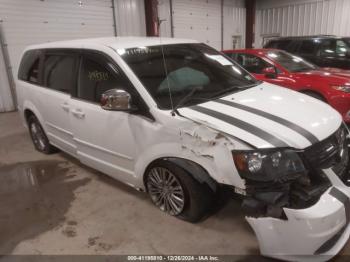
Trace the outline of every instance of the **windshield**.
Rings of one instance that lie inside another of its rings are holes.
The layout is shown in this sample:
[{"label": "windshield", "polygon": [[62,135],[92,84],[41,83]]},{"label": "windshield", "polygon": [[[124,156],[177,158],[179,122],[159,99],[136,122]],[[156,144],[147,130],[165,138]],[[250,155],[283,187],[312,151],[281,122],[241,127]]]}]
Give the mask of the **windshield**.
[{"label": "windshield", "polygon": [[[231,60],[217,51],[203,44],[176,44],[163,46],[166,68],[164,65],[162,51],[162,46],[158,46],[142,47],[126,49],[117,49],[118,53],[133,71],[154,99],[161,109],[172,109],[169,94],[170,89],[174,107],[176,107],[182,99],[191,94],[187,104],[197,104],[203,101],[221,96],[225,94],[241,91],[259,83],[247,72]],[[166,76],[166,69],[168,73],[168,79]],[[196,91],[191,93],[195,87]]]},{"label": "windshield", "polygon": [[272,60],[279,64],[287,70],[294,73],[297,72],[305,72],[317,69],[317,66],[314,65],[308,62],[307,62],[301,58],[287,53],[282,51],[268,51],[267,56]]}]

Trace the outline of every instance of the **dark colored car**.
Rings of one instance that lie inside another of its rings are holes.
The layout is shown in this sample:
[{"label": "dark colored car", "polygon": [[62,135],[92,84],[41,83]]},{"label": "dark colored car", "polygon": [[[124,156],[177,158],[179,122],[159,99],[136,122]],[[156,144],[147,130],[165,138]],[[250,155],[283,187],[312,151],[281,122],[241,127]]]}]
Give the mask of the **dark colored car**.
[{"label": "dark colored car", "polygon": [[227,50],[223,52],[233,59],[248,71],[254,75],[256,79],[295,90],[301,92],[328,103],[339,112],[341,113],[345,122],[350,124],[350,71],[338,69],[324,69],[318,67],[284,51],[272,49],[247,49],[243,50]]},{"label": "dark colored car", "polygon": [[288,52],[299,56],[321,67],[328,67],[346,69],[350,69],[350,38],[343,37],[329,36],[319,36],[290,37],[277,38],[269,41],[263,48],[270,48],[283,50]]}]

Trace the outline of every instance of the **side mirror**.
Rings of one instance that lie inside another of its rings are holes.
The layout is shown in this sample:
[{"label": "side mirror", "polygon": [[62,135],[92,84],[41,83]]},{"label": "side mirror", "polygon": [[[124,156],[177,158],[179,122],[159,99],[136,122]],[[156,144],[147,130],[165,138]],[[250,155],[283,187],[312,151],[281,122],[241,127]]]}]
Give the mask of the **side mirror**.
[{"label": "side mirror", "polygon": [[131,104],[131,95],[127,92],[121,89],[111,89],[102,94],[100,102],[101,107],[105,110],[114,111],[128,111],[126,112],[135,111],[137,108]]},{"label": "side mirror", "polygon": [[277,78],[277,72],[275,67],[266,67],[268,68],[264,68],[262,72],[265,76],[267,78],[273,79]]}]

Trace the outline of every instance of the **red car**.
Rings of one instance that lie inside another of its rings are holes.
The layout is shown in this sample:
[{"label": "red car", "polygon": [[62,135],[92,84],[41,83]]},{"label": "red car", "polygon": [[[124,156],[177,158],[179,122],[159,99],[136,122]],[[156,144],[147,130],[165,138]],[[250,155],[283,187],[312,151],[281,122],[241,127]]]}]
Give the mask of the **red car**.
[{"label": "red car", "polygon": [[326,102],[342,114],[344,121],[350,124],[350,71],[338,69],[324,68],[320,68],[298,57],[283,51],[271,49],[248,49],[244,50],[228,50],[223,52],[233,59],[244,68],[255,76],[257,79],[305,93],[318,99]]}]

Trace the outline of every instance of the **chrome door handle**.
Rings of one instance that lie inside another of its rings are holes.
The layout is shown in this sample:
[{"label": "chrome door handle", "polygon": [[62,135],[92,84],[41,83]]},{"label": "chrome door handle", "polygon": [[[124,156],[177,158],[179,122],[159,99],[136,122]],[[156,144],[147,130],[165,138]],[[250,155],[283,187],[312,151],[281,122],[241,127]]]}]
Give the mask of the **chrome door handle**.
[{"label": "chrome door handle", "polygon": [[69,111],[70,109],[70,105],[66,102],[62,104],[61,103],[61,107],[66,111]]},{"label": "chrome door handle", "polygon": [[76,116],[76,117],[81,119],[85,117],[85,113],[83,112],[79,109],[75,109],[71,111],[74,116]]}]

